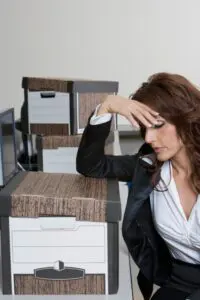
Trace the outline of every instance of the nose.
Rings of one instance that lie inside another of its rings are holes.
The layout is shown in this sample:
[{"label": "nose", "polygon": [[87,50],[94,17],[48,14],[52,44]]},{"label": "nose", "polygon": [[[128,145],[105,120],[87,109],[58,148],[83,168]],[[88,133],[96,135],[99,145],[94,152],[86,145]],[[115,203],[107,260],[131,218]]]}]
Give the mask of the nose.
[{"label": "nose", "polygon": [[156,130],[153,128],[146,128],[145,134],[145,138],[144,138],[146,143],[151,144],[155,142],[156,140]]}]

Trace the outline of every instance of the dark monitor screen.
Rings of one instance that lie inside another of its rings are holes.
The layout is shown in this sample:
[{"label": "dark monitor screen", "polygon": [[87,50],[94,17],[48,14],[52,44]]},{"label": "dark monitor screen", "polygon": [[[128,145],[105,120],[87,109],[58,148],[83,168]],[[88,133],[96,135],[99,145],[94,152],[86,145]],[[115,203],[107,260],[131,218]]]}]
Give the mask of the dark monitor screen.
[{"label": "dark monitor screen", "polygon": [[5,185],[12,176],[16,173],[17,169],[16,145],[15,138],[15,130],[14,115],[14,111],[13,109],[9,109],[2,112],[0,112],[0,116],[1,138],[1,151],[2,175],[3,185]]}]

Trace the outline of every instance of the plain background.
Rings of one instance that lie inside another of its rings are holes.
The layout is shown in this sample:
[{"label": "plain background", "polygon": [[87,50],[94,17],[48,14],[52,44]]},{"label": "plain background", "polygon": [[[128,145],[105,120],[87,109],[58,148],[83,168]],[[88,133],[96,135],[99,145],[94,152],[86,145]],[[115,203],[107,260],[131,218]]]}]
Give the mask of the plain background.
[{"label": "plain background", "polygon": [[[199,37],[200,19],[200,0],[194,0],[71,0],[0,0],[0,108],[15,107],[15,117],[18,118],[23,100],[23,91],[21,87],[21,80],[23,76],[32,76],[76,78],[107,80],[119,80],[119,93],[126,97],[153,73],[163,71],[179,73],[186,76],[196,84],[200,85],[200,41]],[[118,119],[120,124],[127,124],[127,120],[122,117]]]}]

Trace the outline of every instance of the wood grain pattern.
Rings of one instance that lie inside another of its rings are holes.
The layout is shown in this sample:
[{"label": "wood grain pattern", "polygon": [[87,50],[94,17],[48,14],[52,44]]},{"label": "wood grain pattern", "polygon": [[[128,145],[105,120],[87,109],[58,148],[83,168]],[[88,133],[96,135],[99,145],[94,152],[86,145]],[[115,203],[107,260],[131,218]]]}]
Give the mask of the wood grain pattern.
[{"label": "wood grain pattern", "polygon": [[45,78],[33,77],[29,77],[27,78],[23,78],[22,83],[22,87],[31,91],[54,91],[68,93],[71,87],[72,81],[67,79],[59,78]]},{"label": "wood grain pattern", "polygon": [[[52,136],[48,135],[50,136],[41,136],[37,138],[41,141],[40,146],[43,149],[56,149],[60,147],[79,147],[80,142],[82,138],[82,135],[76,135],[68,136],[56,135]],[[111,131],[107,139],[106,140],[106,145],[111,144],[113,143],[114,139],[114,133],[112,132]],[[110,152],[109,154],[111,154]]]},{"label": "wood grain pattern", "polygon": [[72,136],[46,136],[40,137],[42,141],[42,143],[41,145],[42,149],[55,149],[61,147],[78,147],[80,143],[82,136],[83,135],[74,135]]},{"label": "wood grain pattern", "polygon": [[[94,109],[95,111],[96,106],[102,103],[105,99],[105,97],[109,94],[107,93],[86,93],[82,94],[80,93],[78,98],[79,104],[79,128],[85,128],[85,127],[87,124],[88,119],[91,114]],[[114,123],[112,120],[111,130],[113,131],[114,129]]]},{"label": "wood grain pattern", "polygon": [[27,89],[31,91],[54,91],[68,93],[85,92],[83,93],[90,92],[109,92],[117,93],[118,91],[118,85],[119,83],[115,81],[111,81],[86,79],[80,79],[66,78],[34,77],[23,77],[22,80],[22,88]]},{"label": "wood grain pattern", "polygon": [[107,95],[109,94],[105,93],[84,93],[86,94],[81,93],[83,94],[78,94],[79,108],[79,128],[85,128],[86,124],[87,124],[88,118],[91,114],[94,109],[95,109],[97,105],[102,103]]},{"label": "wood grain pattern", "polygon": [[12,205],[11,212],[11,216],[24,217],[55,216],[75,216],[77,220],[82,220],[102,222],[106,222],[106,213],[108,190],[108,180],[102,179],[89,178],[78,174],[59,174],[40,172],[29,172],[11,195],[11,201]]},{"label": "wood grain pattern", "polygon": [[50,135],[50,136],[59,135],[69,135],[69,124],[30,124],[30,132],[33,134]]},{"label": "wood grain pattern", "polygon": [[16,274],[18,275],[14,275],[14,286],[15,294],[20,295],[24,294],[25,295],[43,295],[48,294],[48,295],[79,294],[105,294],[105,275],[92,275],[94,274],[86,275],[83,279],[71,280],[47,280],[35,278],[33,275],[21,275]]}]

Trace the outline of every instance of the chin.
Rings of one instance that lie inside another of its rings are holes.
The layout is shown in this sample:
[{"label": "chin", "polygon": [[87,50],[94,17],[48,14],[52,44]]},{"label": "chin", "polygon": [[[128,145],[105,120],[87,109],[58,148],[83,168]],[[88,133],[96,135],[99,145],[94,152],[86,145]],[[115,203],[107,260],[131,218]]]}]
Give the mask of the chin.
[{"label": "chin", "polygon": [[166,154],[162,153],[157,153],[156,156],[157,160],[163,162],[170,160],[172,157],[171,155],[168,155],[165,153]]}]

